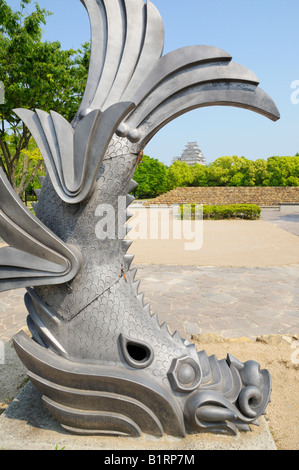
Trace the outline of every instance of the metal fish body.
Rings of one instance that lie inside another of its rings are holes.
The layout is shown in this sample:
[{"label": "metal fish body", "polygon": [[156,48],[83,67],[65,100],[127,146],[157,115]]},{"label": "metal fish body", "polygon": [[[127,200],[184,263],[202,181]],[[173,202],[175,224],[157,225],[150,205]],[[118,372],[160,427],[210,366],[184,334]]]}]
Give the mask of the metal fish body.
[{"label": "metal fish body", "polygon": [[[141,0],[82,0],[89,13],[92,29],[92,47],[89,77],[80,109],[71,124],[54,112],[15,110],[32,133],[44,157],[47,173],[40,192],[35,217],[21,204],[1,172],[0,178],[0,211],[1,235],[10,246],[0,251],[0,291],[26,286],[25,302],[29,313],[28,323],[33,339],[21,333],[15,336],[14,343],[19,356],[27,368],[30,379],[42,393],[45,404],[63,427],[74,433],[140,436],[142,432],[160,436],[165,433],[180,436],[199,430],[247,430],[266,409],[271,391],[271,380],[268,372],[251,360],[244,364],[231,356],[219,361],[215,356],[209,357],[177,333],[171,334],[166,324],[160,325],[157,317],[143,301],[143,294],[139,292],[139,281],[135,280],[136,270],[131,268],[133,256],[126,254],[132,242],[126,240],[126,222],[130,217],[128,207],[133,200],[129,193],[137,186],[133,179],[140,153],[156,132],[174,118],[194,108],[215,105],[237,106],[253,110],[275,121],[280,117],[275,104],[258,86],[258,81],[252,72],[232,62],[229,55],[217,48],[202,46],[184,48],[163,56],[164,29],[160,15],[152,3]],[[104,213],[116,236],[103,237],[99,235]]]}]

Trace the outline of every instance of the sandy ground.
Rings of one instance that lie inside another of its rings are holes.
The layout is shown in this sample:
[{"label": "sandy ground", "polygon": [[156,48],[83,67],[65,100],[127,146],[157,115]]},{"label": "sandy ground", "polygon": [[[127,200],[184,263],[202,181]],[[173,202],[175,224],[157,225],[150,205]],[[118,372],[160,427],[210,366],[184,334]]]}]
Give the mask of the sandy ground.
[{"label": "sandy ground", "polygon": [[[135,215],[128,224],[132,229],[127,238],[135,241],[128,252],[135,255],[134,263],[139,264],[158,264],[204,266],[256,267],[267,266],[279,266],[291,264],[299,264],[299,237],[263,220],[250,221],[240,220],[198,221],[194,222],[186,221],[184,226],[172,217],[172,212],[166,208],[155,209],[137,208],[130,208]],[[177,234],[181,235],[180,239],[176,239]]]},{"label": "sandy ground", "polygon": [[241,361],[254,360],[260,364],[262,369],[268,369],[271,375],[272,381],[272,389],[271,402],[267,408],[267,412],[265,417],[278,450],[299,450],[299,340],[299,334],[294,337],[274,335],[262,337],[257,341],[252,341],[245,338],[233,340],[225,340],[217,335],[199,335],[192,338],[199,350],[205,349],[208,354],[214,354],[220,359],[226,357],[227,353],[231,354]]},{"label": "sandy ground", "polygon": [[[281,266],[299,263],[299,237],[264,220],[249,221],[233,220],[194,222],[192,226],[187,223],[185,232],[186,236],[176,241],[174,235],[177,223],[167,208],[152,209],[136,208],[134,218],[130,219],[129,224],[133,229],[127,237],[135,240],[129,252],[135,255],[134,263],[139,264],[161,264],[178,265],[248,267]],[[240,341],[225,342],[218,337],[216,341],[207,334],[205,340],[202,335],[201,340],[204,344],[195,340],[198,349],[204,349],[211,354],[216,354],[219,358],[226,357],[227,351],[242,361],[253,359],[260,363],[261,367],[269,370],[272,378],[272,398],[267,410],[266,418],[278,449],[285,450],[299,450],[299,338],[276,336],[266,338],[266,342]],[[159,210],[169,222],[169,231],[163,227],[158,215]],[[147,225],[147,233],[140,231]],[[156,240],[150,234],[159,234]],[[160,239],[164,231],[166,240]],[[196,249],[186,249],[187,246],[192,247]]]},{"label": "sandy ground", "polygon": [[[143,209],[139,218],[131,219],[130,226],[134,227],[132,238],[136,240],[130,250],[135,256],[135,263],[192,265],[211,266],[280,266],[292,264],[299,264],[299,237],[292,234],[263,220],[253,221],[205,221],[203,226],[197,225],[198,238],[177,240],[172,237],[173,231],[173,226],[165,240],[158,240],[138,239],[138,224],[144,224],[147,212]],[[236,340],[226,340],[210,335],[193,337],[199,351],[204,348],[208,354],[214,354],[220,359],[225,357],[228,352],[242,361],[255,360],[260,363],[261,367],[269,370],[272,378],[272,398],[267,410],[266,420],[279,450],[299,450],[299,335],[291,336],[273,336],[265,338],[261,341],[252,341],[245,338]],[[17,360],[12,353],[9,376],[10,380],[6,382],[6,391],[0,394],[0,412],[6,407],[6,403],[17,394],[18,388],[24,379],[24,371],[17,366],[13,366]],[[201,244],[196,250],[186,250],[185,244],[191,241]],[[156,230],[155,222],[150,230]],[[192,234],[191,228],[188,235]]]},{"label": "sandy ground", "polygon": [[[275,335],[260,337],[256,342],[246,338],[224,339],[217,335],[211,334],[193,336],[192,341],[196,344],[198,351],[205,349],[208,355],[215,354],[218,359],[226,358],[227,354],[231,354],[241,361],[254,360],[260,364],[262,369],[269,369],[272,380],[272,389],[271,402],[267,408],[265,418],[275,443],[278,450],[299,450],[299,334],[294,337]],[[17,395],[22,387],[26,382],[26,371],[16,355],[11,342],[8,342],[6,350],[6,364],[4,373],[5,377],[4,384],[1,388],[0,395],[0,414]],[[206,435],[205,439],[211,442],[211,446],[217,443],[217,437]],[[253,426],[253,431],[258,428]]]}]

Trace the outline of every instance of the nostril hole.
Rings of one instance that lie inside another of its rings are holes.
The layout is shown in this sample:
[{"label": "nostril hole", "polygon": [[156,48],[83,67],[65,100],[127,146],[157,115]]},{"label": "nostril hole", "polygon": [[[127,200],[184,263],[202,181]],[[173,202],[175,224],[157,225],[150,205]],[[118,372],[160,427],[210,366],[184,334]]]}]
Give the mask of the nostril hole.
[{"label": "nostril hole", "polygon": [[133,343],[127,343],[127,350],[131,358],[136,361],[143,361],[145,360],[149,357],[150,353],[149,349]]},{"label": "nostril hole", "polygon": [[152,348],[148,345],[140,341],[135,341],[128,338],[121,334],[119,340],[120,338],[120,344],[123,356],[127,363],[132,367],[139,369],[145,368],[149,366],[153,361],[154,355]]}]

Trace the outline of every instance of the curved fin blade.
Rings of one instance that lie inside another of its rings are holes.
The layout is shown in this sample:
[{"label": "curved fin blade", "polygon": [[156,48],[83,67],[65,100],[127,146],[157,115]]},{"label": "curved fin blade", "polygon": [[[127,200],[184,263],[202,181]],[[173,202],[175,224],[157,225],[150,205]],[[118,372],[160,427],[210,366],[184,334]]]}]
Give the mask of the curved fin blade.
[{"label": "curved fin blade", "polygon": [[[139,128],[141,136],[140,144],[143,148],[159,130],[174,119],[190,111],[201,107],[214,106],[228,106],[241,108],[250,110],[262,115],[276,122],[280,117],[279,111],[273,101],[262,89],[258,88],[254,90],[244,87],[242,90],[243,84],[237,83],[219,82],[217,85],[213,84],[210,89],[206,84],[192,89],[183,90],[174,97],[167,101],[167,100],[143,121]],[[188,100],[186,100],[186,94],[188,94]]]},{"label": "curved fin blade", "polygon": [[99,110],[95,110],[87,114],[74,129],[62,116],[54,112],[48,114],[37,109],[36,113],[25,109],[15,109],[14,112],[20,117],[31,132],[42,154],[50,177],[55,190],[61,199],[65,202],[73,204],[82,202],[90,196],[95,184],[98,173],[109,144],[116,130],[127,114],[133,110],[135,106],[132,102],[120,102],[109,107],[103,113]]},{"label": "curved fin blade", "polygon": [[0,292],[16,288],[49,284],[61,284],[69,281],[74,278],[80,268],[81,257],[75,248],[71,247],[64,243],[36,218],[22,203],[11,187],[2,169],[0,169],[0,235],[8,245],[0,249]]},{"label": "curved fin blade", "polygon": [[164,44],[164,27],[162,19],[157,9],[150,1],[136,0],[81,0],[88,13],[91,26],[91,54],[88,79],[84,96],[77,114],[73,121],[76,126],[83,111],[98,109],[104,110],[116,103],[123,101],[130,101],[140,83],[149,72],[154,64],[162,55]]}]

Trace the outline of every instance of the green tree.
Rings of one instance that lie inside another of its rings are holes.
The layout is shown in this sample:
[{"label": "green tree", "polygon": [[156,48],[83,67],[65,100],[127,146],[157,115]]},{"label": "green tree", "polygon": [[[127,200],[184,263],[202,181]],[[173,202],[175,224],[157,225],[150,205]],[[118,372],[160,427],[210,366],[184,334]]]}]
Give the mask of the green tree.
[{"label": "green tree", "polygon": [[255,186],[257,185],[256,180],[257,175],[256,174],[256,166],[254,161],[244,158],[246,157],[241,157],[242,164],[240,170],[243,175],[242,185],[245,186]]},{"label": "green tree", "polygon": [[208,186],[208,167],[198,164],[194,164],[194,165],[190,167],[192,176],[192,186],[196,186],[203,187]]},{"label": "green tree", "polygon": [[267,159],[267,169],[269,176],[269,186],[299,186],[299,156],[292,156],[294,157],[286,156],[282,157],[274,156]]},{"label": "green tree", "polygon": [[254,161],[255,177],[255,185],[258,186],[269,186],[269,174],[267,168],[267,161],[264,159],[258,159]]},{"label": "green tree", "polygon": [[232,157],[221,157],[215,160],[208,168],[208,186],[227,186],[230,180],[231,174],[231,167],[233,163]]},{"label": "green tree", "polygon": [[166,179],[167,169],[165,165],[156,159],[155,159],[145,155],[137,168],[134,176],[134,180],[140,185],[134,190],[134,196],[139,199],[154,198],[161,194],[165,193],[167,190],[167,183]]},{"label": "green tree", "polygon": [[228,156],[220,157],[207,167],[206,181],[208,186],[253,186],[262,184],[267,178],[266,162],[262,160],[258,160],[257,163],[244,157],[239,157],[235,155],[230,157]]},{"label": "green tree", "polygon": [[208,186],[253,186],[255,183],[255,176],[254,163],[244,157],[239,157],[235,155],[231,157],[226,156],[216,159],[208,168]]},{"label": "green tree", "polygon": [[186,162],[176,161],[168,168],[167,174],[167,178],[168,190],[174,189],[178,187],[190,186],[193,180],[192,171],[190,167],[188,166]]},{"label": "green tree", "polygon": [[4,83],[5,91],[5,103],[0,106],[0,165],[17,193],[21,196],[27,187],[34,179],[42,167],[42,159],[34,147],[30,132],[13,111],[14,108],[41,109],[48,112],[53,110],[63,115],[66,119],[71,120],[75,114],[81,100],[87,77],[87,69],[89,49],[88,45],[83,46],[83,52],[71,50],[63,51],[59,42],[42,42],[42,25],[46,25],[46,18],[50,13],[36,3],[32,13],[26,15],[25,11],[26,5],[30,4],[32,0],[20,0],[19,10],[14,12],[5,0],[0,0],[0,80]]}]

